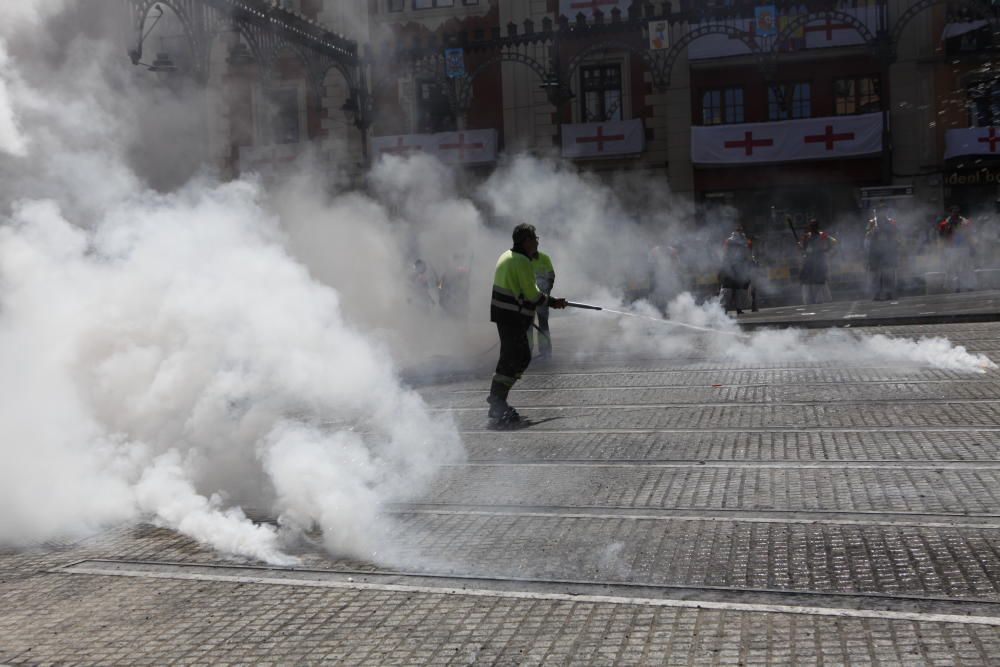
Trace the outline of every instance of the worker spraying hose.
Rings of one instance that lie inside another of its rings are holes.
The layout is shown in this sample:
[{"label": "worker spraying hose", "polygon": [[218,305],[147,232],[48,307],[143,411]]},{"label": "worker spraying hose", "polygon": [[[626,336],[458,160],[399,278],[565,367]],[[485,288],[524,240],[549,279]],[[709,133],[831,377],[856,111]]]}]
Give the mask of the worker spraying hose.
[{"label": "worker spraying hose", "polygon": [[[495,271],[491,302],[491,320],[496,324],[500,341],[500,353],[487,400],[489,406],[488,417],[493,427],[506,428],[521,422],[520,414],[506,402],[510,391],[531,362],[531,349],[528,336],[537,308],[544,303],[555,309],[570,307],[587,310],[602,311],[629,317],[643,317],[634,314],[548,296],[537,285],[531,259],[537,253],[538,237],[532,225],[523,223],[516,226],[512,235],[513,247],[499,256]],[[651,320],[704,332],[740,335],[672,321],[647,318]]]},{"label": "worker spraying hose", "polygon": [[539,289],[531,262],[538,249],[538,238],[534,226],[523,223],[516,226],[512,233],[513,247],[499,256],[495,271],[491,302],[491,321],[496,322],[500,343],[500,354],[490,389],[488,418],[495,427],[506,427],[520,421],[520,414],[506,402],[510,390],[530,364],[531,352],[528,334],[538,307],[546,304],[555,309],[566,308],[566,299],[549,297]]}]

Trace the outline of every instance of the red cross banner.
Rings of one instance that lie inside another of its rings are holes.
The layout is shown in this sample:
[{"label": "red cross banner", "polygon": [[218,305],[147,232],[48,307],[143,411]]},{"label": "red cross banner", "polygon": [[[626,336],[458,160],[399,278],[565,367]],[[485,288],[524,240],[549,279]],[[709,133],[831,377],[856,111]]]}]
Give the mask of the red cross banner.
[{"label": "red cross banner", "polygon": [[701,126],[692,127],[692,161],[696,164],[711,165],[782,162],[863,156],[882,152],[882,113],[870,113],[861,115],[803,119],[765,123]]},{"label": "red cross banner", "polygon": [[1000,157],[1000,127],[981,127],[975,128],[947,130],[945,140],[945,159],[974,155],[989,155]]},{"label": "red cross banner", "polygon": [[434,153],[430,139],[431,135],[394,135],[392,136],[376,136],[371,138],[371,146],[373,158],[377,159],[385,155],[392,155],[404,157],[422,153]]},{"label": "red cross banner", "polygon": [[443,162],[447,164],[481,164],[494,162],[497,157],[497,132],[493,129],[484,130],[469,130],[432,134],[435,154]]},{"label": "red cross banner", "polygon": [[254,171],[266,176],[273,175],[275,171],[280,171],[298,159],[302,148],[299,144],[276,144],[274,145],[263,145],[241,146],[239,150],[239,167],[241,171],[247,172]]},{"label": "red cross banner", "polygon": [[612,121],[600,123],[567,124],[562,126],[562,156],[572,158],[595,158],[635,154],[641,153],[645,147],[645,130],[641,118],[627,121]]},{"label": "red cross banner", "polygon": [[485,129],[427,134],[380,136],[372,138],[371,142],[373,157],[377,159],[384,155],[409,156],[416,154],[433,155],[446,164],[481,164],[497,161],[497,133],[495,129]]},{"label": "red cross banner", "polygon": [[576,15],[581,13],[589,19],[593,16],[595,10],[599,9],[604,15],[609,16],[613,9],[616,8],[620,10],[623,16],[627,16],[628,8],[632,4],[632,0],[560,0],[559,7],[559,13],[571,19],[575,19]]},{"label": "red cross banner", "polygon": [[[860,33],[847,19],[839,20],[823,18],[813,21],[796,31],[791,44],[785,44],[786,49],[839,47],[861,45],[864,41]],[[750,54],[750,50],[744,42],[724,34],[708,34],[694,41],[688,47],[689,60],[707,59]],[[840,9],[843,14],[864,25],[874,34],[879,30],[880,8],[874,4]],[[772,48],[773,38],[759,32],[754,18],[734,20],[730,25],[748,33],[766,49]],[[776,18],[778,27],[782,28],[799,14],[799,8],[781,8]]]}]

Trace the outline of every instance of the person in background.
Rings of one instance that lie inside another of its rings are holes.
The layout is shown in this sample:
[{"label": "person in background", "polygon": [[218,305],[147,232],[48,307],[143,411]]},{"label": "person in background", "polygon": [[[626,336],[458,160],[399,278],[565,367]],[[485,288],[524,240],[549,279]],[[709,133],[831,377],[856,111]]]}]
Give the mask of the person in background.
[{"label": "person in background", "polygon": [[438,278],[422,259],[417,258],[414,262],[409,278],[411,296],[407,301],[422,306],[430,305],[434,306],[438,305],[438,291],[439,285]]},{"label": "person in background", "polygon": [[445,312],[456,317],[464,317],[467,313],[469,297],[469,267],[461,253],[454,253],[450,266],[441,277],[439,283],[439,291],[440,303]]},{"label": "person in background", "polygon": [[836,246],[838,240],[820,228],[818,220],[813,218],[808,221],[807,231],[798,244],[801,251],[802,259],[800,273],[800,282],[802,286],[802,296],[804,305],[816,304],[830,302],[832,298],[828,284],[828,255]]},{"label": "person in background", "polygon": [[898,229],[895,219],[874,211],[866,227],[865,242],[867,253],[867,261],[874,301],[893,300],[897,287],[897,274],[900,258]]},{"label": "person in background", "polygon": [[941,253],[942,269],[945,274],[945,286],[957,292],[975,289],[975,275],[974,271],[975,251],[972,236],[971,221],[961,215],[959,206],[951,206],[950,215],[938,222],[938,237]]},{"label": "person in background", "polygon": [[516,410],[508,405],[507,398],[512,387],[531,363],[531,350],[528,338],[528,330],[534,318],[537,306],[545,304],[557,309],[566,308],[566,299],[548,297],[537,286],[531,260],[538,250],[538,239],[534,226],[523,223],[516,226],[512,233],[513,247],[500,255],[496,265],[491,300],[490,318],[497,326],[500,343],[500,353],[487,400],[489,405],[488,418],[499,427],[519,422],[520,417]]},{"label": "person in background", "polygon": [[722,264],[719,274],[720,288],[720,299],[723,309],[727,312],[733,310],[738,316],[751,307],[750,287],[754,262],[752,242],[745,233],[741,224],[737,224],[735,230],[724,240]]}]

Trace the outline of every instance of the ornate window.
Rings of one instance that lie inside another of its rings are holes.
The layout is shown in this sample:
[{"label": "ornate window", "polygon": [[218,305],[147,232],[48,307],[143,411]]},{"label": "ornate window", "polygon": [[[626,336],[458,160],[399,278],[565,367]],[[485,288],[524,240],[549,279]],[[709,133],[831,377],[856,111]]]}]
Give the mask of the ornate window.
[{"label": "ornate window", "polygon": [[618,121],[622,120],[622,85],[621,66],[617,64],[601,64],[581,67],[580,71],[582,95],[582,122],[593,122]]},{"label": "ornate window", "polygon": [[707,125],[740,123],[744,122],[744,93],[742,87],[727,87],[729,88],[704,90],[702,94],[702,124]]},{"label": "ornate window", "polygon": [[968,105],[970,114],[969,125],[973,127],[987,127],[1000,125],[1000,78],[991,80],[979,81],[968,86]]},{"label": "ornate window", "polygon": [[416,81],[416,132],[421,133],[432,133],[456,130],[456,118],[451,108],[447,94],[437,80],[429,79],[424,79]]},{"label": "ornate window", "polygon": [[847,115],[867,113],[881,110],[880,83],[878,76],[861,77],[838,79],[834,81],[835,115]]},{"label": "ornate window", "polygon": [[277,88],[266,91],[261,102],[258,125],[261,143],[289,144],[300,142],[302,127],[300,120],[299,90],[293,87],[289,88]]},{"label": "ornate window", "polygon": [[786,83],[768,87],[768,119],[772,121],[811,117],[811,84],[807,81],[797,83]]}]

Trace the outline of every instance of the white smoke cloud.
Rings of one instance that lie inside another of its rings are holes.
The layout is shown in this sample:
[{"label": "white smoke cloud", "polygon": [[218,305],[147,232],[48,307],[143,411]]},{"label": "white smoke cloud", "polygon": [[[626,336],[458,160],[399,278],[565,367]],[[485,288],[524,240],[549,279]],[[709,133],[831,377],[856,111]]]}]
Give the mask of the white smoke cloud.
[{"label": "white smoke cloud", "polygon": [[[468,367],[495,362],[495,333],[486,314],[495,258],[510,245],[510,228],[522,219],[536,224],[557,267],[556,293],[644,316],[613,322],[613,337],[580,345],[578,355],[614,348],[638,355],[705,351],[713,357],[746,361],[829,359],[842,350],[894,363],[982,370],[988,362],[944,340],[915,341],[835,333],[763,332],[745,338],[714,302],[700,304],[684,293],[668,305],[670,318],[717,334],[662,323],[659,309],[642,301],[626,307],[625,286],[647,267],[649,247],[683,227],[691,210],[673,201],[662,184],[622,175],[615,187],[551,161],[516,156],[478,187],[428,158],[385,159],[371,169],[366,191],[334,192],[311,170],[267,188],[250,177],[223,184],[208,171],[191,178],[202,135],[195,131],[207,110],[198,91],[153,86],[119,66],[124,59],[121,43],[71,31],[34,53],[24,38],[0,66],[0,455],[0,544],[20,544],[91,532],[118,522],[149,518],[227,553],[278,563],[293,563],[284,544],[316,526],[331,553],[385,559],[392,550],[381,506],[421,490],[440,464],[460,460],[463,451],[454,425],[399,382],[396,367],[455,358]],[[464,270],[468,291],[445,311],[439,290],[429,304],[409,286],[411,265],[418,257],[432,266],[442,285]],[[62,3],[7,3],[0,18],[41,40],[44,18],[56,15]],[[255,524],[245,515],[260,508],[278,517],[278,528]],[[710,266],[714,252],[705,249],[694,261]],[[634,213],[622,193],[647,204]]]},{"label": "white smoke cloud", "polygon": [[929,367],[978,374],[998,367],[987,355],[971,353],[943,337],[912,339],[841,329],[810,331],[798,329],[767,329],[745,332],[722,309],[717,299],[711,299],[699,304],[689,293],[678,295],[670,304],[665,317],[645,300],[621,306],[623,316],[600,327],[597,335],[587,337],[582,348],[588,354],[625,351],[633,357],[651,356],[670,357],[686,355],[705,355],[714,360],[729,360],[748,365],[799,362],[819,363],[836,362],[858,364],[880,364],[914,368]]},{"label": "white smoke cloud", "polygon": [[[461,445],[449,420],[431,416],[418,396],[400,387],[389,356],[342,319],[337,293],[319,284],[284,251],[278,222],[258,208],[258,187],[246,182],[219,184],[196,182],[174,195],[132,194],[107,210],[102,224],[89,231],[68,224],[53,201],[21,204],[0,234],[0,266],[4,266],[0,339],[8,378],[20,367],[32,381],[6,396],[1,440],[6,448],[0,499],[18,525],[4,526],[0,538],[14,542],[46,536],[45,521],[60,529],[95,526],[149,512],[162,523],[231,553],[282,563],[275,532],[249,523],[237,506],[264,507],[302,530],[318,524],[331,551],[365,557],[377,550],[375,520],[381,503],[403,496],[431,475],[436,464],[460,457]],[[52,479],[73,479],[73,484],[60,484],[62,519],[52,518]]]},{"label": "white smoke cloud", "polygon": [[20,124],[13,103],[11,89],[17,82],[13,80],[14,70],[10,67],[9,58],[4,43],[0,40],[0,151],[15,156],[24,156],[27,151],[27,140],[20,128]]}]

